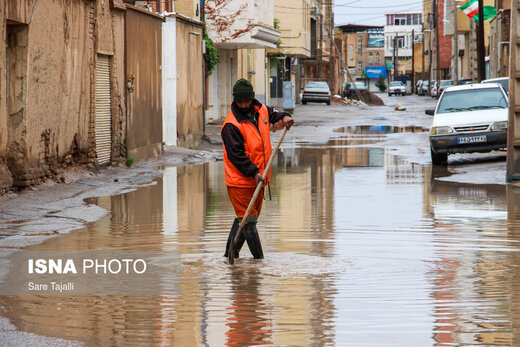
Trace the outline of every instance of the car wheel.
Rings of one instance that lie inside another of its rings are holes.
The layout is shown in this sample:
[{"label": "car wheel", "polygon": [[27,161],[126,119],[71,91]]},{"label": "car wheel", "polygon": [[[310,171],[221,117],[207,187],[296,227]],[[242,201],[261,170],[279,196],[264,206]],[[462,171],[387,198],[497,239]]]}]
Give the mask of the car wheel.
[{"label": "car wheel", "polygon": [[307,104],[307,101],[302,100],[302,104],[305,105]]},{"label": "car wheel", "polygon": [[405,92],[401,94],[403,95],[401,96],[406,96],[406,92]]},{"label": "car wheel", "polygon": [[391,93],[388,93],[388,96],[391,96]]},{"label": "car wheel", "polygon": [[330,99],[326,102],[328,104],[326,105],[331,105],[331,100]]},{"label": "car wheel", "polygon": [[436,153],[431,149],[430,148],[431,154],[432,165],[437,166],[447,166],[448,162],[447,163],[448,154],[446,153]]}]

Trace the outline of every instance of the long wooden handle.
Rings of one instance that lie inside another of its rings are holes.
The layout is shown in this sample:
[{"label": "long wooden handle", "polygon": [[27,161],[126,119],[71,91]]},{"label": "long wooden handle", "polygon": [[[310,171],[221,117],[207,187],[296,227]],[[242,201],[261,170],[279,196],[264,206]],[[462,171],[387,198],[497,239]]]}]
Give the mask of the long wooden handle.
[{"label": "long wooden handle", "polygon": [[[237,242],[248,217],[259,195],[260,191],[263,187],[264,182],[260,181],[256,187],[254,194],[243,217],[236,235],[234,241]],[[265,181],[272,164],[274,158],[285,136],[288,129],[285,126],[282,132],[270,157],[266,167],[262,175],[263,180]]]}]

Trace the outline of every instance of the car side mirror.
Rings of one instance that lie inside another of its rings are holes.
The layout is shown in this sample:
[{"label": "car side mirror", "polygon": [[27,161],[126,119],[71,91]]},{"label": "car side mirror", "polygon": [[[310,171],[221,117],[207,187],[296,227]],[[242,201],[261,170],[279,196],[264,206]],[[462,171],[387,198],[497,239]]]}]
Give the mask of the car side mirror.
[{"label": "car side mirror", "polygon": [[435,111],[434,109],[427,109],[426,111],[425,109],[425,114],[428,115],[429,115],[433,116]]}]

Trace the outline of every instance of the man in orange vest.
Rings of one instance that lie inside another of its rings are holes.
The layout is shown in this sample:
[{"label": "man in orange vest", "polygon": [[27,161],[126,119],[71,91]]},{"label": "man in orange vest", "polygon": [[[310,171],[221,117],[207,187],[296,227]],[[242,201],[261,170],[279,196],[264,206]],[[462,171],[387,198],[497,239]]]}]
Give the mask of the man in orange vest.
[{"label": "man in orange vest", "polygon": [[[290,128],[294,122],[289,113],[276,110],[261,103],[256,99],[252,84],[244,79],[239,79],[233,87],[233,96],[234,100],[231,105],[231,111],[225,119],[221,132],[224,149],[225,180],[229,197],[236,213],[236,217],[230,231],[224,256],[227,257],[231,240],[235,237],[236,233],[257,185],[260,181],[265,185],[270,181],[270,171],[264,182],[262,175],[271,155],[270,128],[279,129],[285,127]],[[263,197],[263,190],[261,190],[242,232],[239,240],[235,247],[235,258],[239,258],[239,251],[246,240],[254,259],[263,259],[263,252],[256,225],[261,210]]]}]

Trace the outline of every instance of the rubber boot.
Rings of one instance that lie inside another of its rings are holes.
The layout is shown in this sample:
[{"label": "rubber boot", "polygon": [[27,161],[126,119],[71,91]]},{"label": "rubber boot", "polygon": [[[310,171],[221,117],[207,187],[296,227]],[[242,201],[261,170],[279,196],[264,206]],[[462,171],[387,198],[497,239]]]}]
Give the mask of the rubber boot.
[{"label": "rubber boot", "polygon": [[256,226],[257,222],[257,215],[249,217],[245,226],[243,232],[251,253],[255,259],[263,259],[264,257],[260,239]]},{"label": "rubber boot", "polygon": [[[230,231],[227,242],[224,257],[228,257],[228,254],[231,241],[235,237],[239,227],[240,222],[241,221],[237,218],[236,217]],[[236,244],[235,245],[235,258],[239,258],[239,253],[245,241],[245,239],[244,232],[242,232]]]}]

